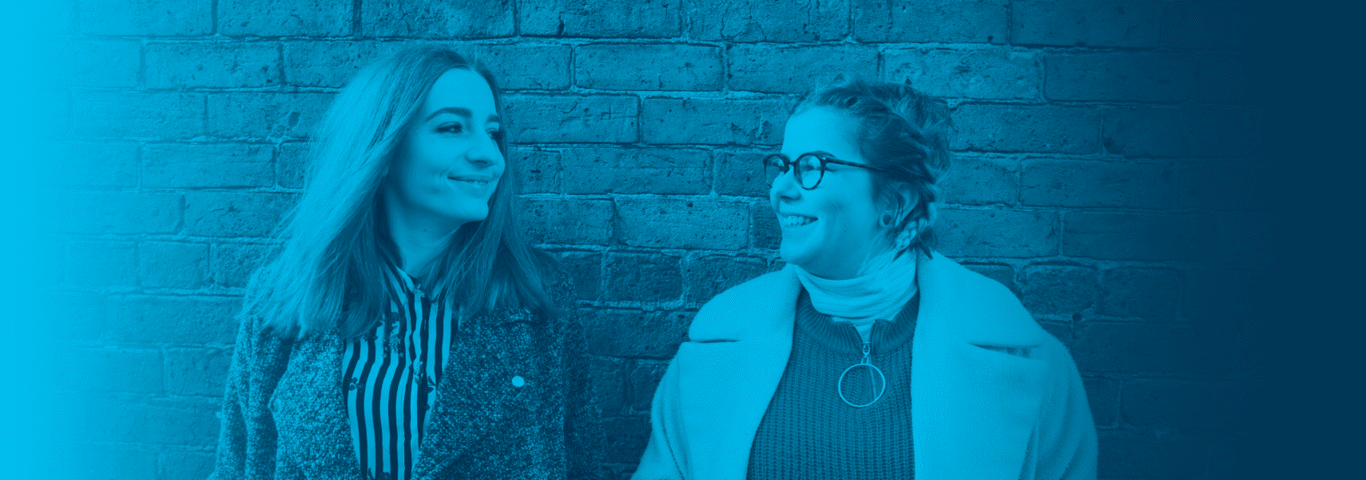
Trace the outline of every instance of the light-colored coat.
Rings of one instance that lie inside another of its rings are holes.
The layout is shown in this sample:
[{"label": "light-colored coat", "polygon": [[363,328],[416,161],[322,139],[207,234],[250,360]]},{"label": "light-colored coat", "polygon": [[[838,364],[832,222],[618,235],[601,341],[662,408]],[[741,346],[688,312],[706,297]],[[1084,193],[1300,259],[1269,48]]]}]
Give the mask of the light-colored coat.
[{"label": "light-colored coat", "polygon": [[[922,254],[917,262],[920,309],[912,343],[911,404],[916,475],[918,479],[1095,479],[1097,454],[1096,433],[1080,377],[1066,347],[1042,329],[1007,288],[938,254],[931,261]],[[801,287],[791,267],[759,277],[722,293],[705,305],[690,325],[689,341],[682,344],[655,392],[651,416],[653,432],[633,479],[745,479],[754,436],[786,367],[793,340],[795,308]]]}]

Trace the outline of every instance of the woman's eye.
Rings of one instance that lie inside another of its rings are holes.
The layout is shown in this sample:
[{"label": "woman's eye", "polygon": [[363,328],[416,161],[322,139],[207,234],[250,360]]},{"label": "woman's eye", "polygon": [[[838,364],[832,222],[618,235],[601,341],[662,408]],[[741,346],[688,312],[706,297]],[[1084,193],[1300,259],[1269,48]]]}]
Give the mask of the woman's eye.
[{"label": "woman's eye", "polygon": [[495,130],[487,132],[490,137],[496,140],[502,140],[504,133],[500,130]]},{"label": "woman's eye", "polygon": [[464,132],[463,125],[456,123],[451,124],[447,124],[439,126],[437,130],[438,132],[447,133],[454,133],[456,134]]}]

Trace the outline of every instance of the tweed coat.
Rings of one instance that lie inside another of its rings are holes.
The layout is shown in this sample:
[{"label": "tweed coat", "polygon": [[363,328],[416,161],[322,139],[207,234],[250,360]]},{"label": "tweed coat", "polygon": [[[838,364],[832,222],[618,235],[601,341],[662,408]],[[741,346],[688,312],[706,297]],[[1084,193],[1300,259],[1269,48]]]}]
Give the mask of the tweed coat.
[{"label": "tweed coat", "polygon": [[[1040,327],[1007,288],[938,254],[932,260],[920,253],[917,263],[917,282],[921,298],[912,344],[911,392],[912,434],[917,479],[1095,479],[1098,447],[1095,428],[1078,371],[1065,347]],[[692,320],[688,340],[679,347],[655,393],[651,415],[652,435],[633,478],[637,480],[744,479],[747,474],[753,439],[786,368],[792,347],[796,300],[802,288],[790,266],[729,289],[708,302]]]},{"label": "tweed coat", "polygon": [[[413,479],[512,478],[598,478],[602,438],[598,421],[599,413],[591,398],[584,339],[568,277],[560,273],[546,283],[553,302],[565,313],[554,319],[508,308],[480,314],[461,322],[453,340],[446,371],[440,380],[413,475]],[[364,479],[353,441],[342,392],[342,359],[345,343],[333,330],[293,340],[265,331],[259,318],[246,318],[241,326],[223,402],[216,469],[210,480]],[[526,380],[522,387],[512,385],[514,375]]]}]

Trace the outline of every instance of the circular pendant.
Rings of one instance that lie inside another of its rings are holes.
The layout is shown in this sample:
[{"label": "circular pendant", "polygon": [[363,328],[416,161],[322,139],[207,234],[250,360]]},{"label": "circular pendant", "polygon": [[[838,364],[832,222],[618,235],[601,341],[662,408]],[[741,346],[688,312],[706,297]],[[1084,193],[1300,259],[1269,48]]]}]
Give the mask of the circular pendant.
[{"label": "circular pendant", "polygon": [[[886,381],[885,376],[879,368],[869,363],[860,363],[848,367],[840,376],[837,387],[838,392],[842,400],[847,404],[856,408],[861,408],[869,406],[877,402],[885,392],[886,388]],[[866,367],[869,371],[869,377],[870,385],[873,390],[873,396],[872,400],[864,404],[856,404],[848,400],[843,390],[843,383],[847,375],[853,370],[859,367]]]}]

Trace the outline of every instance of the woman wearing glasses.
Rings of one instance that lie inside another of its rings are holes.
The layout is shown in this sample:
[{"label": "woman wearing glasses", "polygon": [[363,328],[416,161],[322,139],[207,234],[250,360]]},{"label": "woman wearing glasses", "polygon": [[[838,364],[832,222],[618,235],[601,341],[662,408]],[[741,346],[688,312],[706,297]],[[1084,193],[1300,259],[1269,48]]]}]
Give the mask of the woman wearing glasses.
[{"label": "woman wearing glasses", "polygon": [[950,164],[949,138],[952,128],[946,104],[901,85],[841,81],[804,97],[788,121],[781,152],[765,159],[771,203],[783,231],[780,253],[788,267],[725,291],[701,309],[656,391],[652,407],[652,434],[634,479],[791,478],[927,479],[948,478],[1094,478],[1097,452],[1094,427],[1080,378],[1067,349],[1038,325],[1008,289],[932,251],[938,179]]},{"label": "woman wearing glasses", "polygon": [[252,278],[225,392],[214,479],[584,478],[593,474],[600,450],[596,416],[586,381],[586,353],[567,276],[557,272],[552,258],[527,244],[514,218],[518,178],[503,134],[499,91],[490,72],[450,50],[431,47],[406,50],[365,69],[338,95],[315,135],[307,186],[299,204],[283,225],[281,249]]}]

